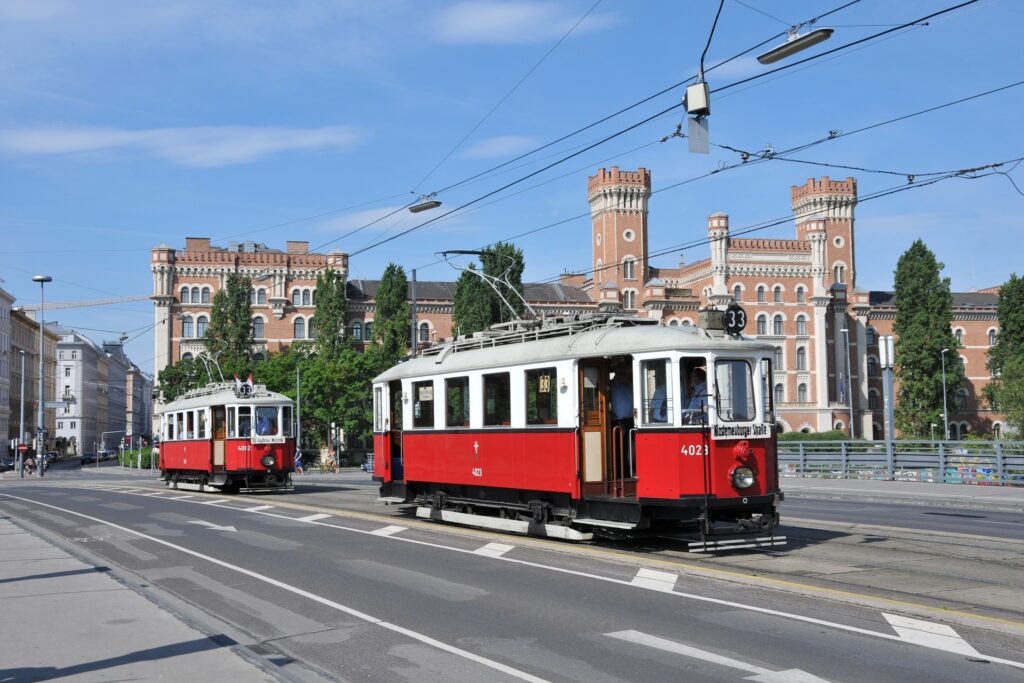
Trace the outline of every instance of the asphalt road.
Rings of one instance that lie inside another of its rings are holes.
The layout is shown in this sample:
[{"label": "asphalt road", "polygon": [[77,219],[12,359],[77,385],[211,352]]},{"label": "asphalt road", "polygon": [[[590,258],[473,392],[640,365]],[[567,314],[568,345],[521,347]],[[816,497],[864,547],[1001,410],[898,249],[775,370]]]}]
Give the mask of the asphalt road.
[{"label": "asphalt road", "polygon": [[281,507],[271,498],[223,498],[141,488],[85,488],[56,480],[48,482],[3,482],[0,509],[144,580],[209,618],[229,623],[254,652],[285,656],[287,676],[303,679],[376,680],[727,681],[1019,681],[1024,674],[1024,640],[1017,636],[965,626],[949,627],[930,619],[676,571],[657,566],[638,569],[634,563],[518,543],[515,538],[480,534],[455,535],[429,529]]}]

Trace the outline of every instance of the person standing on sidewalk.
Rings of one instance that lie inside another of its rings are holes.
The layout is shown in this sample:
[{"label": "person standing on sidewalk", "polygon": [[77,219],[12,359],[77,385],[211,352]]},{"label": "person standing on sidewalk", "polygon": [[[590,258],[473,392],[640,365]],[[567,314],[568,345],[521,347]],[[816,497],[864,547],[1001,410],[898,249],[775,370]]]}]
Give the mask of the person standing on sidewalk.
[{"label": "person standing on sidewalk", "polygon": [[304,473],[302,461],[302,453],[300,448],[297,448],[294,458],[294,462],[295,472],[300,475]]}]

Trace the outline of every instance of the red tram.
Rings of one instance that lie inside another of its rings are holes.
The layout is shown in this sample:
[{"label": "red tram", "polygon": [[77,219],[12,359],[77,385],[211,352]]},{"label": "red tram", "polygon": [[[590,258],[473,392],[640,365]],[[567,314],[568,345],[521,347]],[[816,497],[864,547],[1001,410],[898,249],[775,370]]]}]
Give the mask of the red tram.
[{"label": "red tram", "polygon": [[163,480],[173,487],[203,490],[207,488],[228,492],[274,489],[290,490],[294,465],[295,441],[293,429],[293,406],[290,398],[250,383],[213,383],[185,394],[163,407],[161,411],[159,462]]},{"label": "red tram", "polygon": [[721,312],[703,314],[703,327],[663,327],[650,320],[595,314],[557,319],[553,324],[521,321],[434,347],[374,379],[374,473],[384,501],[419,504],[418,516],[471,525],[578,540],[693,531],[700,533],[691,550],[783,544],[785,538],[773,535],[783,495],[779,488],[771,383],[773,346],[723,331]]}]

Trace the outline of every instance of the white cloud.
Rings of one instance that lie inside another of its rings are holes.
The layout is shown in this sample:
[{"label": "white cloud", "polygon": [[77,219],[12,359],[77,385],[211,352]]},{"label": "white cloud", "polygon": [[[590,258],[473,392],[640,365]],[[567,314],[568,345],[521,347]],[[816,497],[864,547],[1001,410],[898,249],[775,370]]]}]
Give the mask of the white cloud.
[{"label": "white cloud", "polygon": [[334,126],[306,129],[277,127],[212,126],[208,127],[162,128],[139,130],[91,127],[69,128],[25,128],[0,132],[0,150],[22,154],[53,155],[107,152],[133,152],[151,155],[181,166],[194,167],[214,167],[253,162],[273,154],[292,151],[317,152],[347,150],[360,142],[364,135],[354,127]]},{"label": "white cloud", "polygon": [[[326,221],[319,226],[319,230],[325,232],[347,232],[375,223],[367,229],[378,231],[387,229],[406,215],[408,212],[398,212],[405,205],[394,205],[348,213]],[[390,220],[382,219],[392,213],[396,214]]]},{"label": "white cloud", "polygon": [[537,145],[536,137],[509,135],[507,136],[498,136],[484,139],[476,143],[463,152],[463,156],[470,158],[498,158],[513,155],[525,151]]},{"label": "white cloud", "polygon": [[[514,44],[538,42],[559,38],[574,25],[579,18],[578,10],[560,3],[527,1],[471,0],[450,6],[438,15],[435,24],[438,39],[442,42],[458,44]],[[614,17],[609,14],[595,15],[591,14],[577,27],[576,32],[592,31],[614,24]]]}]

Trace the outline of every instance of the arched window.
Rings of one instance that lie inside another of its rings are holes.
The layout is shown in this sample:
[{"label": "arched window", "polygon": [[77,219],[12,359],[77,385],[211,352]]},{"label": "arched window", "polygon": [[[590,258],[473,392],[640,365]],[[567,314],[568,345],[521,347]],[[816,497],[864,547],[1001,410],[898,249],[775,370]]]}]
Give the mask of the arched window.
[{"label": "arched window", "polygon": [[352,332],[352,336],[355,341],[362,341],[363,335],[363,327],[361,321],[353,321],[351,328]]},{"label": "arched window", "polygon": [[797,392],[797,401],[800,403],[808,403],[808,395],[807,386],[804,382],[798,385]]},{"label": "arched window", "polygon": [[260,317],[255,317],[252,321],[252,331],[254,339],[261,339],[265,337],[265,321]]},{"label": "arched window", "polygon": [[959,328],[954,331],[954,335],[956,340],[957,345],[962,346],[963,344],[964,330]]},{"label": "arched window", "polygon": [[781,286],[776,285],[773,289],[773,301],[776,303],[780,303],[782,300],[782,290]]},{"label": "arched window", "polygon": [[949,440],[960,440],[959,425],[956,423],[950,423],[948,428],[949,430]]},{"label": "arched window", "polygon": [[418,327],[418,340],[421,342],[430,342],[430,325],[426,322],[421,322]]},{"label": "arched window", "polygon": [[257,298],[256,303],[259,305],[265,305],[267,301],[266,290],[262,288],[257,290]]},{"label": "arched window", "polygon": [[302,291],[302,305],[307,306],[311,305],[311,291],[307,289]]},{"label": "arched window", "polygon": [[253,354],[253,360],[256,361],[262,361],[266,359],[266,358],[265,354],[261,352],[258,352]]},{"label": "arched window", "polygon": [[868,410],[874,410],[878,409],[878,394],[876,390],[873,389],[869,391],[868,400]]},{"label": "arched window", "polygon": [[182,319],[182,337],[186,338],[190,338],[194,336],[193,320],[191,317],[187,316]]},{"label": "arched window", "polygon": [[806,319],[803,315],[799,315],[796,320],[796,331],[797,335],[807,335],[807,326]]},{"label": "arched window", "polygon": [[870,355],[867,360],[867,369],[869,377],[878,377],[878,362],[876,358]]},{"label": "arched window", "polygon": [[741,301],[742,295],[742,287],[738,284],[733,287],[733,298],[736,302]]},{"label": "arched window", "polygon": [[845,270],[845,266],[838,263],[833,266],[833,272],[834,282],[837,284],[844,284]]},{"label": "arched window", "polygon": [[369,342],[369,341],[373,341],[373,321],[369,321],[365,323],[365,340]]},{"label": "arched window", "polygon": [[193,354],[190,352],[186,352],[181,355],[181,360],[190,360],[193,358]]},{"label": "arched window", "polygon": [[993,424],[993,436],[995,440],[1000,440],[1002,437],[1002,425],[997,422]]},{"label": "arched window", "polygon": [[623,290],[623,307],[628,310],[632,310],[636,308],[636,292],[633,290]]},{"label": "arched window", "polygon": [[301,290],[295,288],[292,293],[292,305],[297,307],[301,305]]},{"label": "arched window", "polygon": [[776,383],[774,389],[774,401],[777,406],[784,402],[784,385],[781,383]]},{"label": "arched window", "polygon": [[310,318],[308,322],[307,337],[309,339],[316,339],[316,333],[315,318]]},{"label": "arched window", "polygon": [[628,257],[623,260],[623,277],[628,280],[636,279],[636,261],[633,257]]},{"label": "arched window", "polygon": [[316,302],[316,290],[314,289],[312,290],[311,291],[311,302],[314,306]]},{"label": "arched window", "polygon": [[668,321],[668,326],[678,326],[679,322],[677,318],[673,318]]},{"label": "arched window", "polygon": [[784,370],[784,355],[782,347],[775,347],[774,351],[773,364],[775,370],[780,371]]},{"label": "arched window", "polygon": [[955,406],[958,411],[963,411],[967,406],[969,398],[969,394],[968,389],[962,388],[957,391],[955,398]]},{"label": "arched window", "polygon": [[305,339],[305,321],[301,318],[295,318],[293,322],[293,339]]},{"label": "arched window", "polygon": [[877,334],[873,327],[866,327],[866,344],[870,346],[877,344]]},{"label": "arched window", "polygon": [[757,286],[757,302],[765,302],[765,286]]},{"label": "arched window", "polygon": [[209,304],[211,299],[211,291],[209,287],[203,287],[201,294],[201,302],[204,304]]},{"label": "arched window", "polygon": [[201,338],[205,337],[208,327],[208,317],[202,315],[197,318],[196,325],[196,336]]},{"label": "arched window", "polygon": [[765,315],[761,315],[757,317],[756,325],[757,335],[767,335],[767,319]]},{"label": "arched window", "polygon": [[988,332],[988,342],[989,346],[995,346],[996,344],[997,334],[995,329],[990,329]]},{"label": "arched window", "polygon": [[688,319],[684,319],[681,324],[684,327],[690,327],[692,326],[692,322]]},{"label": "arched window", "polygon": [[181,288],[180,297],[181,303],[190,303],[189,290],[186,286]]},{"label": "arched window", "polygon": [[806,290],[803,286],[799,286],[796,290],[797,303],[801,304],[805,303],[805,294]]},{"label": "arched window", "polygon": [[250,305],[255,305],[257,301],[257,290],[253,288],[254,289],[250,289]]},{"label": "arched window", "polygon": [[191,303],[200,303],[200,291],[198,287],[191,287]]},{"label": "arched window", "polygon": [[776,315],[773,319],[773,335],[780,336],[784,334],[783,327],[783,319],[781,315]]},{"label": "arched window", "polygon": [[803,371],[807,370],[807,353],[805,347],[798,347],[796,353],[796,363],[798,371]]}]

